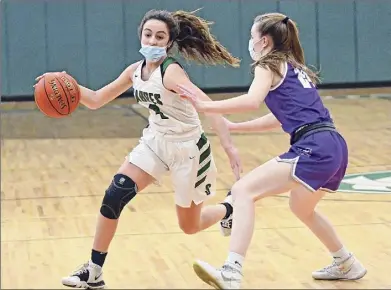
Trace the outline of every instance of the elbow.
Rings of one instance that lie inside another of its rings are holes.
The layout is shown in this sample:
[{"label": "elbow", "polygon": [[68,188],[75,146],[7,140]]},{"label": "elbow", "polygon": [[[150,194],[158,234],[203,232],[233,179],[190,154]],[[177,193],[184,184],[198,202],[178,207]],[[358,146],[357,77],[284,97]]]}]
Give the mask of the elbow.
[{"label": "elbow", "polygon": [[91,110],[96,110],[100,108],[101,106],[95,102],[90,102],[92,103],[85,104],[86,107]]},{"label": "elbow", "polygon": [[249,110],[254,111],[259,109],[260,105],[260,103],[255,101],[250,101],[252,102],[248,102],[247,107]]}]

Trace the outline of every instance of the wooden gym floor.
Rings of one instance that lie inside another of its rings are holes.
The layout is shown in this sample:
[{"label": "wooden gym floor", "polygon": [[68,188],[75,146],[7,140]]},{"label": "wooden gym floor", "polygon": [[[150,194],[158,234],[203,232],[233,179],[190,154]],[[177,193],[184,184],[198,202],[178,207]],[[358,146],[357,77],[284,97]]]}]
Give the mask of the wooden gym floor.
[{"label": "wooden gym floor", "polygon": [[[89,259],[96,219],[104,191],[125,156],[137,143],[142,129],[146,124],[146,111],[130,105],[134,102],[130,99],[117,101],[98,111],[79,110],[70,118],[62,120],[50,120],[31,108],[31,104],[3,104],[1,119],[1,170],[1,288],[24,288],[49,289],[62,288],[61,278]],[[335,193],[328,195],[319,206],[320,211],[328,215],[350,250],[356,254],[369,270],[367,276],[358,282],[321,282],[312,280],[311,271],[331,263],[329,255],[323,246],[289,211],[287,195],[265,199],[257,204],[257,218],[255,234],[245,263],[243,288],[391,289],[391,195]],[[109,289],[179,288],[208,289],[193,273],[192,262],[197,257],[219,266],[227,256],[228,239],[221,237],[217,226],[192,236],[187,236],[181,232],[177,224],[171,188],[168,180],[162,187],[152,186],[137,196],[123,212],[117,234],[111,246],[105,267],[105,279]],[[391,99],[325,99],[341,132],[346,136],[350,149],[349,173],[383,170],[391,170]],[[233,139],[240,151],[246,172],[288,148],[288,137],[279,131],[265,134],[236,134]],[[221,200],[234,181],[225,156],[213,134],[209,134],[219,171],[218,195],[211,203]],[[263,107],[261,113],[230,117],[234,120],[245,120],[267,112]],[[323,92],[323,95],[350,94],[349,92]],[[361,91],[352,93],[369,94]]]}]

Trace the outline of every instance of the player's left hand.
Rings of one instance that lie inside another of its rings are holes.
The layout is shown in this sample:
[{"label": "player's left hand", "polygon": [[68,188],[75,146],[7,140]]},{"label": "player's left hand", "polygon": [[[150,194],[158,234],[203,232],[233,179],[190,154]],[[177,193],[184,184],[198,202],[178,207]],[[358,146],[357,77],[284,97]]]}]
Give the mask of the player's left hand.
[{"label": "player's left hand", "polygon": [[235,176],[236,180],[239,180],[240,178],[240,174],[243,172],[242,165],[237,148],[233,146],[229,147],[224,149],[230,161],[231,168]]},{"label": "player's left hand", "polygon": [[182,85],[178,85],[177,87],[180,93],[179,93],[181,97],[186,99],[190,101],[194,107],[198,112],[202,112],[203,110],[203,102],[196,96],[195,92],[190,89],[187,87]]}]

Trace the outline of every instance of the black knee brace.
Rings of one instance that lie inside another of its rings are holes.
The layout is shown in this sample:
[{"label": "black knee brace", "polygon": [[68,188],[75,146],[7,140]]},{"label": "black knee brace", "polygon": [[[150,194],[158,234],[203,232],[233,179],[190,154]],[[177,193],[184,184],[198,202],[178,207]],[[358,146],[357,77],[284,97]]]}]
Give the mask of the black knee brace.
[{"label": "black knee brace", "polygon": [[103,200],[100,212],[103,216],[109,219],[118,219],[124,207],[130,200],[134,198],[137,193],[137,187],[135,183],[132,179],[125,175],[121,174],[116,174],[114,177],[112,182],[106,191]]}]

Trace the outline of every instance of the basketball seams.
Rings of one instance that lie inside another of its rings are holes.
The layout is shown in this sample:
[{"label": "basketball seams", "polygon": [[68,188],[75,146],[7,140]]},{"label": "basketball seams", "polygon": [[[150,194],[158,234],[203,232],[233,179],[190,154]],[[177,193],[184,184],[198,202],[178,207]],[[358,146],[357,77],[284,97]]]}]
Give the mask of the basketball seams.
[{"label": "basketball seams", "polygon": [[[68,98],[67,94],[63,86],[61,78],[56,76],[55,78],[58,82],[63,90],[64,92],[65,98],[67,102],[68,106],[68,111],[67,115],[69,115],[71,111],[70,102]],[[67,89],[68,93],[69,93],[68,87]]]},{"label": "basketball seams", "polygon": [[58,111],[52,103],[49,97],[46,87],[46,79],[44,76],[43,80],[44,84],[43,88],[44,87],[45,94],[48,101],[52,108],[60,115],[64,115],[64,114]]},{"label": "basketball seams", "polygon": [[78,85],[73,78],[74,77],[69,77],[71,78],[67,78],[71,83],[72,81],[72,85],[73,84],[77,91],[77,96],[78,98],[77,103],[81,102],[80,101],[80,97],[81,97],[80,93],[80,89]]},{"label": "basketball seams", "polygon": [[[49,73],[40,80],[35,87],[34,95],[36,104],[42,113],[47,116],[53,118],[62,118],[68,116],[76,110],[80,102],[80,89],[76,81],[71,75],[60,73]],[[69,109],[65,109],[67,105]]]},{"label": "basketball seams", "polygon": [[[45,86],[44,80],[42,78],[37,84],[36,88],[34,92],[34,95],[35,101],[40,111],[43,113],[47,116],[48,116],[43,109],[44,103],[43,105],[42,97],[38,97],[41,95],[36,93],[38,92],[37,91],[40,87]],[[46,97],[46,92],[44,92],[45,94]],[[45,91],[45,88],[44,89]]]}]

